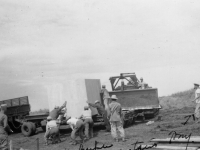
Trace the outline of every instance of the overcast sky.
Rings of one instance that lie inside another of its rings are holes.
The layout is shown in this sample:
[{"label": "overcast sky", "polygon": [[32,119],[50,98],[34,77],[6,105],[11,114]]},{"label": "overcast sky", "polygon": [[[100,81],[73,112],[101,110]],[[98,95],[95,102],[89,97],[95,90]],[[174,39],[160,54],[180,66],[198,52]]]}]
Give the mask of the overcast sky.
[{"label": "overcast sky", "polygon": [[69,79],[84,78],[97,78],[110,89],[109,77],[118,75],[124,72],[135,72],[138,78],[142,77],[150,86],[158,88],[158,92],[159,96],[163,96],[192,88],[195,82],[200,83],[200,1],[196,0],[122,0],[103,0],[99,1],[93,0],[29,0],[0,0],[0,69],[0,100],[24,96],[28,95],[33,110],[44,108],[48,108],[48,87],[52,85],[61,84]]}]

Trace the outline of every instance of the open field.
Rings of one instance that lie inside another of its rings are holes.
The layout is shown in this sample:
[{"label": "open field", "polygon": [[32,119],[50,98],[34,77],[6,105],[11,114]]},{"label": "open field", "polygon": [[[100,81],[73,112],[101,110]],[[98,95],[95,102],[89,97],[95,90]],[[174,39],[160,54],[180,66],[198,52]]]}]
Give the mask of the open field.
[{"label": "open field", "polygon": [[190,100],[193,100],[194,98],[194,90],[192,89],[191,89],[184,91],[175,93],[168,96],[164,96],[159,98],[160,103],[163,107],[163,109],[180,108],[178,109],[185,107],[195,107],[195,103]]},{"label": "open field", "polygon": [[[186,121],[185,116],[193,113],[195,107],[187,107],[180,109],[167,109],[161,110],[159,116],[163,116],[161,121],[156,121],[157,118],[151,119],[155,121],[153,124],[147,125],[146,126],[146,122],[141,122],[137,121],[134,125],[126,128],[125,129],[127,140],[126,142],[117,142],[119,143],[114,142],[109,132],[105,132],[104,128],[95,128],[94,134],[94,138],[87,141],[83,144],[84,149],[89,148],[94,148],[95,144],[95,141],[100,142],[97,146],[101,147],[104,143],[104,146],[113,144],[113,146],[106,149],[115,150],[123,150],[134,149],[134,144],[136,141],[140,142],[144,142],[144,144],[154,144],[148,141],[154,138],[165,138],[170,137],[169,134],[171,131],[175,131],[179,133],[187,135],[191,133],[193,137],[199,135],[200,124],[194,123],[192,116],[189,120],[186,125],[181,124]],[[69,144],[70,138],[70,130],[62,129],[61,132],[61,138],[62,142],[57,144],[51,144],[47,146],[44,146],[44,141],[43,139],[44,133],[39,129],[37,134],[33,136],[29,137],[24,137],[21,133],[15,134],[10,135],[9,138],[13,140],[14,147],[20,148],[21,147],[25,149],[36,150],[36,139],[39,138],[39,146],[41,150],[62,150],[67,149],[74,150],[78,150],[81,144],[73,146]]]}]

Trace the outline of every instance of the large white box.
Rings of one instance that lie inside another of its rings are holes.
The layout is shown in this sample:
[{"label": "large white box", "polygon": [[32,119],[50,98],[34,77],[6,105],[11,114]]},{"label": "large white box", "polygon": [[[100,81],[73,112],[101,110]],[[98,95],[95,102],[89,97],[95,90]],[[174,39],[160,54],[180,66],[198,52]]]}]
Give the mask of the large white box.
[{"label": "large white box", "polygon": [[[67,115],[70,116],[75,117],[79,117],[83,111],[84,110],[84,106],[87,106],[86,100],[87,101],[94,103],[96,100],[100,100],[100,95],[101,87],[100,80],[98,79],[77,79],[75,80],[69,80],[61,84],[61,83],[52,84],[47,87],[48,95],[49,111],[53,110],[55,106],[61,106],[66,100],[67,102]],[[97,114],[98,113],[96,109],[92,107],[92,111],[93,115]]]}]

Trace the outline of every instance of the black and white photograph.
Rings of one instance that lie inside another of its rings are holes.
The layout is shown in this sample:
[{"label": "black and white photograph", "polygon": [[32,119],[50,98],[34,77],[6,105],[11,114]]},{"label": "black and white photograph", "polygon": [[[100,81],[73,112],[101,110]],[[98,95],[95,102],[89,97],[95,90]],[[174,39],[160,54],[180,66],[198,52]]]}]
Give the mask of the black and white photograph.
[{"label": "black and white photograph", "polygon": [[0,150],[95,150],[100,149],[107,150],[200,150],[200,0],[194,0],[16,0],[0,0]]}]

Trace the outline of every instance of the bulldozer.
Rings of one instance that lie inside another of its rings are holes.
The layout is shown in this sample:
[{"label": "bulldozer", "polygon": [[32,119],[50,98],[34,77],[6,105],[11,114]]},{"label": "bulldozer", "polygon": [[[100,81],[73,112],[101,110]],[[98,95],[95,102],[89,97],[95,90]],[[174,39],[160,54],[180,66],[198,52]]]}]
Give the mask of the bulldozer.
[{"label": "bulldozer", "polygon": [[120,75],[118,76],[114,76],[109,78],[111,85],[112,89],[113,90],[108,93],[111,95],[115,95],[118,97],[118,101],[121,105],[123,109],[123,111],[134,111],[135,117],[137,120],[137,117],[142,117],[143,121],[147,118],[152,118],[156,116],[159,112],[159,109],[161,109],[161,107],[159,103],[158,94],[158,89],[156,88],[149,87],[147,83],[146,82],[144,88],[141,89],[141,84],[137,77],[135,73],[120,73]]}]

